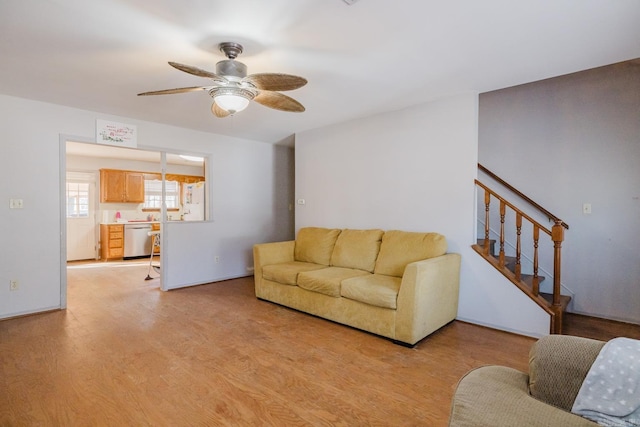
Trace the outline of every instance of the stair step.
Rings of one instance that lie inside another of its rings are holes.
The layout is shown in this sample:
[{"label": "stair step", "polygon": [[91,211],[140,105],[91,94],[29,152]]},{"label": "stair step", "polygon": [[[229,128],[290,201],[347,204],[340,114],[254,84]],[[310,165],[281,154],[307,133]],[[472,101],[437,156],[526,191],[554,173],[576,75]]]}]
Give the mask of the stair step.
[{"label": "stair step", "polygon": [[[495,246],[496,240],[492,239],[490,239],[489,242],[489,254],[495,256]],[[477,240],[477,245],[481,247],[484,247],[485,240],[484,238],[480,238],[478,239]]]},{"label": "stair step", "polygon": [[[506,268],[515,274],[516,264],[517,258],[510,256],[505,256],[504,259]],[[529,274],[523,274],[521,271],[521,280],[527,284],[531,289],[533,286],[533,275]],[[545,276],[538,276],[538,284],[540,284],[545,280]]]},{"label": "stair step", "polygon": [[515,268],[517,259],[516,257],[508,256],[505,255],[504,259],[505,261],[505,267],[507,267],[510,271],[515,272]]},{"label": "stair step", "polygon": [[[531,288],[533,287],[533,280],[534,276],[532,275],[525,274],[521,274],[521,280],[524,282]],[[538,276],[538,283],[539,285],[545,280],[545,276]]]},{"label": "stair step", "polygon": [[[566,309],[571,300],[571,296],[565,295],[560,295],[560,302],[562,309],[563,313]],[[542,293],[541,291],[540,296],[541,296],[551,305],[553,301],[553,295],[548,293]]]}]

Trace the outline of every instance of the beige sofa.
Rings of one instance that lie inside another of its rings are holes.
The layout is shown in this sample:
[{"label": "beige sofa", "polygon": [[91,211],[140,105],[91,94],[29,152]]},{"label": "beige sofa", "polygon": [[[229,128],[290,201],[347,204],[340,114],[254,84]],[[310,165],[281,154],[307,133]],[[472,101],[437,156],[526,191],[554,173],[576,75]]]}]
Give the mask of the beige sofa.
[{"label": "beige sofa", "polygon": [[426,336],[453,320],[457,314],[459,286],[460,254],[446,253],[447,245],[445,237],[436,233],[372,230],[334,229],[307,227],[300,230],[295,241],[258,244],[254,246],[255,293],[258,298],[276,303],[389,338],[399,343],[412,346]]},{"label": "beige sofa", "polygon": [[590,427],[599,425],[570,412],[584,379],[605,343],[600,341],[570,336],[552,335],[541,339],[534,344],[530,352],[528,374],[504,366],[486,366],[470,371],[460,380],[454,395],[449,426],[454,427],[489,426],[495,427],[534,426]]}]

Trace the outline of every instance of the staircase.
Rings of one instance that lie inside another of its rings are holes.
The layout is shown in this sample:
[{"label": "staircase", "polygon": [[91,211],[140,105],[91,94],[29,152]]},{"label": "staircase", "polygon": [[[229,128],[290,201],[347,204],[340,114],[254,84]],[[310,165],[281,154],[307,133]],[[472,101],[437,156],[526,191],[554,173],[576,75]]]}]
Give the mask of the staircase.
[{"label": "staircase", "polygon": [[[550,230],[531,217],[484,184],[475,179],[479,194],[484,191],[484,235],[479,238],[472,248],[531,299],[550,315],[550,334],[562,334],[562,317],[571,299],[571,296],[561,295],[561,248],[564,237],[564,232],[569,226],[480,164],[478,164],[479,169],[523,200],[554,223]],[[543,239],[542,244],[553,244],[553,293],[540,293],[540,285],[546,278],[539,275],[539,256],[540,234],[548,236],[549,240]],[[532,250],[531,272],[522,272],[523,244]],[[506,255],[505,243],[507,234],[514,238],[515,243],[511,245],[514,256]],[[523,222],[533,228],[529,241],[523,242],[522,235]],[[490,238],[492,216],[499,225],[499,231],[493,232],[498,235],[497,240]],[[507,229],[507,213],[513,220],[513,229]],[[493,207],[498,204],[498,211]]]}]

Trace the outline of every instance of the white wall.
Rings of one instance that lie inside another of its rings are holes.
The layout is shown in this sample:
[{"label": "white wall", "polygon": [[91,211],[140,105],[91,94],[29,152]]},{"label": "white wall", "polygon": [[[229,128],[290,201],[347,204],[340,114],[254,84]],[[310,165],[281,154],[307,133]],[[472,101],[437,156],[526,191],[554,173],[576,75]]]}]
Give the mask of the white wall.
[{"label": "white wall", "polygon": [[[135,124],[138,129],[138,143],[141,148],[174,150],[177,146],[185,150],[212,155],[208,180],[212,186],[212,222],[185,224],[169,223],[165,230],[172,238],[163,249],[169,274],[165,286],[170,288],[246,275],[252,245],[257,242],[284,240],[292,237],[292,217],[288,209],[291,198],[293,169],[291,164],[292,150],[261,142],[238,139],[55,105],[0,95],[0,128],[3,132],[0,174],[3,184],[0,188],[0,231],[3,243],[0,248],[0,318],[58,308],[61,304],[61,241],[59,135],[71,135],[90,139],[94,137],[96,118]],[[9,209],[10,198],[24,199],[24,209]],[[20,290],[9,292],[9,280],[19,280]],[[221,258],[221,262],[212,268],[212,247]]]},{"label": "white wall", "polygon": [[[246,269],[253,266],[252,248],[255,243],[293,239],[293,211],[288,210],[293,198],[293,150],[285,147],[247,141],[243,143],[225,144],[216,148],[211,167],[213,175],[211,180],[212,192],[211,216],[214,222],[206,228],[198,227],[198,223],[186,222],[168,222],[164,229],[169,245],[165,243],[166,253],[174,262],[167,267],[167,287],[171,288],[210,281],[209,277],[221,280],[251,274]],[[220,257],[219,265],[210,261],[216,256]],[[206,241],[207,245],[194,245],[200,240]],[[189,269],[182,266],[194,266]]]},{"label": "white wall", "polygon": [[[636,60],[479,95],[479,161],[570,225],[562,250],[562,284],[575,295],[569,310],[594,316],[640,323],[640,167],[640,77]],[[581,210],[584,203],[592,204],[592,214],[584,215]]]},{"label": "white wall", "polygon": [[549,317],[470,248],[475,239],[475,210],[474,181],[477,171],[477,94],[467,94],[448,98],[408,109],[301,133],[296,136],[296,199],[305,199],[305,205],[296,205],[296,229],[306,226],[397,229],[412,231],[437,231],[448,237],[449,251],[462,253],[461,293],[458,319],[535,336],[547,334],[549,329]]}]

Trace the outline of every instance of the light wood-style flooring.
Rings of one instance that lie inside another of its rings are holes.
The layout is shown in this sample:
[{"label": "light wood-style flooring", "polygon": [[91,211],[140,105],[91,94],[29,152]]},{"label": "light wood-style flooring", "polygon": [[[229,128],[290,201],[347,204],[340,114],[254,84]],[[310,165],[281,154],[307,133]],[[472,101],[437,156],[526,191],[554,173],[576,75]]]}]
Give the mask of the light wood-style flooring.
[{"label": "light wood-style flooring", "polygon": [[0,321],[0,426],[246,426],[447,426],[451,399],[457,382],[469,369],[488,364],[498,364],[526,371],[529,348],[534,339],[455,321],[410,349],[369,334],[256,299],[253,293],[253,277],[243,278],[162,293],[157,279],[145,282],[148,265],[144,262],[122,263],[72,263],[68,271],[68,306],[65,310]]},{"label": "light wood-style flooring", "polygon": [[616,337],[624,337],[636,339],[640,339],[640,325],[633,324],[597,318],[577,314],[567,313],[564,315],[563,330],[563,334],[602,340],[607,341]]}]

